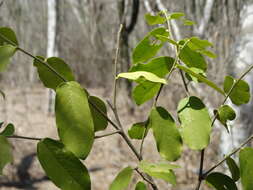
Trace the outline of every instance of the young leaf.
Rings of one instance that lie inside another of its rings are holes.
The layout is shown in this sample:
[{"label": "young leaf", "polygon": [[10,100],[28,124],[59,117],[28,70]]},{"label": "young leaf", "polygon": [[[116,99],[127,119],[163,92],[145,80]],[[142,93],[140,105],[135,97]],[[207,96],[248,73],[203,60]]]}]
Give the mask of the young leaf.
[{"label": "young leaf", "polygon": [[[96,131],[105,130],[108,125],[108,123],[107,119],[102,116],[94,107],[89,104],[90,110],[92,115],[94,126],[95,133]],[[89,96],[89,102],[90,102],[98,108],[104,113],[107,114],[107,109],[105,103],[100,98],[93,96]]]},{"label": "young leaf", "polygon": [[[171,69],[173,65],[174,61],[174,59],[170,57],[165,56],[163,57],[159,57],[152,59],[149,63],[145,64],[140,63],[133,66],[130,70],[130,72],[141,71],[145,71],[150,72],[158,76],[159,77],[165,77]],[[137,105],[140,105],[153,98],[158,92],[160,88],[160,84],[148,81],[143,81],[137,85],[134,89],[132,93],[134,99]]]},{"label": "young leaf", "polygon": [[89,105],[87,96],[82,87],[76,82],[72,81],[72,82],[61,83],[56,90],[56,101],[55,106],[56,122],[58,130],[58,134],[61,140],[68,150],[72,151],[76,156],[82,159],[85,159],[89,153],[92,147],[94,139],[94,130],[93,121]]},{"label": "young leaf", "polygon": [[[55,90],[59,84],[63,82],[61,78],[60,78],[47,67],[43,64],[35,59],[34,60],[34,66],[38,68],[37,69],[40,79],[47,88],[50,88]],[[74,81],[75,79],[70,67],[61,59],[57,57],[53,57],[46,59],[41,56],[37,56],[40,60],[45,61],[53,68],[62,76],[67,80],[70,81]]]},{"label": "young leaf", "polygon": [[116,177],[112,183],[109,188],[109,190],[126,190],[129,185],[130,182],[132,177],[133,171],[134,170],[130,167],[127,167],[120,171],[120,172]]},{"label": "young leaf", "polygon": [[160,179],[162,179],[172,184],[172,185],[176,185],[176,177],[173,171],[173,169],[179,168],[179,166],[165,163],[155,163],[157,164],[150,163],[146,161],[141,161],[138,166],[142,171],[153,177]]},{"label": "young leaf", "polygon": [[169,32],[166,31],[166,28],[162,27],[152,30],[142,41],[140,41],[133,51],[132,60],[133,58],[133,64],[146,62],[147,61],[153,57],[155,56],[162,46],[163,46],[164,42],[160,41],[157,37],[157,35],[165,36],[167,37],[169,36]]},{"label": "young leaf", "polygon": [[182,99],[181,102],[180,100],[177,110],[179,119],[180,119],[182,129],[181,134],[184,142],[192,149],[197,150],[201,150],[207,146],[209,144],[211,128],[211,119],[210,117],[207,109],[203,103],[200,99],[194,96],[193,96]]},{"label": "young leaf", "polygon": [[234,181],[228,176],[218,172],[214,172],[214,173],[209,174],[206,179],[207,184],[216,189],[217,190],[237,190],[237,187]]},{"label": "young leaf", "polygon": [[117,78],[115,79],[121,78],[125,78],[131,80],[137,81],[137,82],[144,78],[146,80],[157,83],[167,84],[167,81],[163,78],[161,78],[150,72],[142,71],[135,71],[137,72],[132,72],[122,73],[118,74]]},{"label": "young leaf", "polygon": [[166,22],[166,18],[163,17],[159,15],[154,16],[149,13],[145,15],[145,19],[148,24],[151,25],[164,24]]},{"label": "young leaf", "polygon": [[140,181],[136,184],[135,190],[147,190],[147,186],[145,185],[146,184]]},{"label": "young leaf", "polygon": [[190,49],[195,50],[204,50],[209,47],[213,47],[213,44],[210,42],[206,40],[199,39],[198,37],[191,37],[188,43],[186,44],[188,45]]},{"label": "young leaf", "polygon": [[163,158],[169,161],[174,161],[178,159],[181,155],[182,149],[182,140],[180,134],[172,116],[163,108],[161,107],[155,107],[157,108],[153,108],[149,117],[149,127],[153,129],[153,133],[156,143],[157,149],[161,156]]},{"label": "young leaf", "polygon": [[11,146],[8,141],[6,137],[1,135],[0,136],[0,175],[2,175],[2,171],[3,169],[6,165],[7,164],[13,161],[12,151],[11,150]]},{"label": "young leaf", "polygon": [[12,136],[14,134],[15,130],[14,125],[11,123],[9,123],[5,128],[0,134],[0,135],[5,136]]},{"label": "young leaf", "polygon": [[216,84],[209,80],[205,77],[200,74],[194,72],[190,69],[181,65],[177,64],[177,68],[178,68],[191,75],[195,77],[200,81],[205,83],[206,84],[220,93],[224,95],[225,95],[224,91],[217,86]]},{"label": "young leaf", "polygon": [[243,188],[243,190],[252,190],[253,184],[253,149],[249,147],[246,147],[241,150],[239,154],[240,170],[241,181]]},{"label": "young leaf", "polygon": [[59,142],[52,139],[46,138],[38,143],[37,148],[37,154],[41,165],[46,173],[47,176],[51,179],[54,184],[62,190],[71,190],[69,189],[78,190],[91,190],[91,186],[90,177],[87,169],[86,168],[73,153],[67,150],[62,143]]},{"label": "young leaf", "polygon": [[187,19],[184,19],[183,22],[185,26],[191,26],[197,24],[195,22]]},{"label": "young leaf", "polygon": [[[234,104],[237,105],[245,104],[249,102],[250,98],[250,88],[247,82],[243,80],[241,80],[237,82],[229,96],[229,97]],[[227,94],[228,93],[233,85],[237,80],[230,76],[226,76],[224,82],[224,90]]]},{"label": "young leaf", "polygon": [[230,157],[229,156],[226,160],[226,163],[229,169],[232,176],[232,178],[235,182],[239,180],[240,178],[240,172],[239,168],[234,160],[235,159],[233,159]]},{"label": "young leaf", "polygon": [[236,118],[236,114],[234,110],[228,105],[225,105],[221,106],[218,110],[217,114],[218,114],[217,118],[226,128],[227,129],[228,129],[227,125],[227,121],[229,120],[231,121],[235,119]]},{"label": "young leaf", "polygon": [[184,16],[185,16],[185,14],[181,12],[176,12],[174,13],[173,13],[169,15],[169,19],[179,19]]},{"label": "young leaf", "polygon": [[0,72],[4,71],[7,67],[10,61],[9,60],[14,54],[16,51],[16,47],[11,45],[3,45],[5,46],[0,46]]},{"label": "young leaf", "polygon": [[137,105],[140,105],[153,98],[158,92],[160,88],[161,84],[148,81],[144,81],[140,83],[133,89],[132,94],[133,97]]},{"label": "young leaf", "polygon": [[[18,43],[17,38],[15,32],[11,29],[7,27],[1,27],[0,30],[0,34],[4,36],[6,38],[12,42],[17,46],[18,46]],[[0,45],[10,44],[8,42],[0,37]]]},{"label": "young leaf", "polygon": [[145,131],[146,131],[145,137],[147,135],[148,129],[146,129],[147,125],[146,127],[147,122],[138,122],[140,123],[136,123],[131,126],[131,128],[129,128],[128,133],[128,134],[131,139],[135,139],[140,140],[142,139]]}]

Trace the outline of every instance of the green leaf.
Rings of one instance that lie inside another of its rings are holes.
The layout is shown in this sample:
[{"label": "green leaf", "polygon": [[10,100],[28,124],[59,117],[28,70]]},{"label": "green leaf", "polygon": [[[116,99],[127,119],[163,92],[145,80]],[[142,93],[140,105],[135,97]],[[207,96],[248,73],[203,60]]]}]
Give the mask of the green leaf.
[{"label": "green leaf", "polygon": [[203,40],[197,37],[191,37],[188,42],[187,45],[188,45],[190,49],[195,50],[203,50],[209,47],[213,47],[213,44],[207,40]]},{"label": "green leaf", "polygon": [[176,12],[174,13],[173,13],[169,15],[169,19],[179,19],[184,16],[185,16],[185,14],[181,12]]},{"label": "green leaf", "polygon": [[181,102],[180,100],[177,110],[179,119],[180,119],[182,129],[181,133],[184,143],[185,143],[192,149],[197,150],[201,150],[206,147],[209,143],[210,139],[211,127],[211,119],[210,117],[207,109],[203,103],[198,97],[193,96],[182,99]]},{"label": "green leaf", "polygon": [[187,19],[184,19],[183,22],[185,26],[191,26],[197,24],[195,22]]},{"label": "green leaf", "polygon": [[6,165],[7,164],[13,161],[12,150],[11,151],[11,146],[8,141],[6,137],[1,135],[0,136],[0,175],[2,175],[2,171],[3,169]]},{"label": "green leaf", "polygon": [[[46,66],[40,62],[35,59],[34,60],[34,66],[38,68],[37,69],[40,79],[43,83],[45,87],[50,88],[55,90],[59,84],[63,82],[64,81],[60,78],[54,73]],[[61,59],[57,57],[53,57],[46,59],[41,56],[37,56],[41,61],[45,61],[46,62],[62,76],[67,80],[70,81],[74,81],[75,79],[70,67]]]},{"label": "green leaf", "polygon": [[204,71],[206,71],[207,67],[207,64],[203,56],[197,51],[193,49],[192,50],[188,44],[190,43],[190,40],[186,40],[188,41],[182,41],[184,45],[182,46],[180,50],[179,57],[183,63],[189,67],[193,67],[201,69]]},{"label": "green leaf", "polygon": [[140,181],[136,184],[135,190],[147,190],[147,186],[145,185],[146,184]]},{"label": "green leaf", "polygon": [[234,181],[228,176],[218,172],[214,172],[214,173],[209,174],[206,179],[207,184],[209,184],[209,185],[217,190],[237,190],[237,187]]},{"label": "green leaf", "polygon": [[15,130],[14,125],[11,123],[9,123],[5,128],[0,134],[0,135],[7,136],[12,136],[14,134]]},{"label": "green leaf", "polygon": [[87,169],[79,160],[74,154],[66,149],[63,144],[59,142],[52,139],[46,138],[38,143],[37,148],[37,154],[41,165],[46,173],[47,176],[51,179],[54,184],[62,190],[91,190],[91,186],[90,177]]},{"label": "green leaf", "polygon": [[[11,29],[7,27],[1,27],[0,30],[0,34],[4,36],[6,38],[11,41],[16,45],[18,46],[18,43],[17,38],[15,32]],[[9,43],[5,41],[5,40],[0,37],[0,45],[2,45],[9,44]]]},{"label": "green leaf", "polygon": [[164,24],[166,22],[166,18],[163,17],[159,15],[154,16],[149,13],[145,15],[145,19],[146,21],[149,25]]},{"label": "green leaf", "polygon": [[232,91],[229,96],[233,104],[238,105],[245,104],[249,102],[250,98],[250,88],[247,82],[243,80],[238,81],[231,76],[226,76],[224,82],[223,87],[225,92],[228,94],[234,83],[236,83]]},{"label": "green leaf", "polygon": [[[164,56],[165,57],[159,57],[152,59],[149,63],[145,64],[140,63],[133,66],[130,70],[130,72],[141,71],[145,71],[150,72],[158,76],[159,77],[165,77],[171,69],[173,65],[174,61],[174,59],[173,58]],[[160,84],[148,81],[144,81],[140,83],[139,83],[134,89],[132,93],[134,99],[137,105],[140,105],[153,98],[158,92],[160,88]]]},{"label": "green leaf", "polygon": [[10,59],[14,54],[16,51],[16,47],[11,45],[3,45],[5,46],[0,46],[0,72],[5,71],[10,61]]},{"label": "green leaf", "polygon": [[109,188],[109,190],[124,190],[128,188],[126,187],[128,187],[132,177],[133,171],[134,170],[130,167],[127,167],[122,170],[121,170],[112,183]]},{"label": "green leaf", "polygon": [[232,176],[232,178],[235,182],[239,180],[240,178],[240,172],[239,168],[234,160],[235,159],[233,159],[230,157],[229,156],[226,160],[226,163],[229,169]]},{"label": "green leaf", "polygon": [[153,108],[149,117],[149,127],[153,129],[153,133],[156,143],[157,149],[161,156],[163,158],[169,161],[174,161],[178,159],[181,155],[182,149],[182,140],[180,134],[173,118],[172,117],[164,108],[160,107],[155,107],[157,108]]},{"label": "green leaf", "polygon": [[146,162],[148,161],[141,161],[138,167],[144,172],[153,177],[160,179],[162,179],[172,184],[172,185],[176,185],[176,177],[173,171],[173,169],[179,168],[179,166],[166,163],[155,163],[157,164]]},{"label": "green leaf", "polygon": [[249,147],[246,147],[241,150],[239,154],[240,170],[241,181],[243,188],[243,190],[252,190],[253,184],[253,149]]},{"label": "green leaf", "polygon": [[[108,123],[107,119],[92,106],[89,103],[90,107],[90,110],[92,115],[94,126],[95,133],[96,131],[105,130],[108,125]],[[107,109],[105,103],[100,98],[93,96],[89,96],[89,102],[90,102],[98,108],[104,113],[107,114]]]},{"label": "green leaf", "polygon": [[70,82],[63,83],[57,87],[56,92],[56,99],[55,108],[56,118],[56,122],[58,129],[58,133],[61,140],[68,150],[72,151],[76,156],[82,159],[85,159],[89,153],[92,147],[94,139],[94,128],[93,121],[91,113],[89,106],[87,95],[83,89],[77,82],[72,81]]},{"label": "green leaf", "polygon": [[150,72],[142,71],[135,71],[137,72],[132,72],[122,73],[118,74],[117,78],[116,79],[120,78],[124,78],[138,82],[139,81],[144,78],[146,80],[157,83],[167,84],[167,83],[166,79],[158,77],[158,76]]},{"label": "green leaf", "polygon": [[146,62],[147,61],[155,56],[160,49],[164,44],[164,42],[160,41],[157,37],[157,35],[160,35],[168,37],[169,36],[169,32],[164,27],[160,27],[153,30],[146,36],[145,36],[143,40],[140,41],[133,51],[132,60],[133,58],[133,64]]},{"label": "green leaf", "polygon": [[147,135],[148,129],[146,129],[147,126],[146,127],[147,123],[148,122],[138,122],[140,123],[136,123],[131,126],[132,127],[128,129],[128,134],[131,139],[135,139],[140,140],[142,139],[145,131],[146,130],[146,132],[145,136]]},{"label": "green leaf", "polygon": [[224,91],[217,86],[216,84],[209,80],[205,77],[200,74],[194,72],[190,69],[181,65],[177,64],[177,68],[178,68],[191,75],[197,78],[199,81],[204,82],[204,83],[217,91],[222,94],[225,95]]},{"label": "green leaf", "polygon": [[[231,121],[235,119],[236,118],[236,114],[234,110],[228,105],[222,105],[218,110],[217,115],[218,113],[217,118],[226,128],[227,129],[228,129],[227,125],[227,121],[229,120]],[[215,113],[216,115],[216,112]]]},{"label": "green leaf", "polygon": [[[202,77],[206,78],[206,73],[202,70],[197,68],[191,67],[193,68],[187,68],[189,69],[193,72],[197,74],[202,76]],[[188,80],[190,81],[199,82],[203,82],[201,81],[197,78],[192,75],[191,75],[187,73],[185,73]]]},{"label": "green leaf", "polygon": [[178,46],[178,43],[172,39],[166,36],[158,35],[155,36],[160,40],[164,42],[168,42],[176,46]]},{"label": "green leaf", "polygon": [[132,92],[132,95],[137,105],[140,105],[153,98],[158,92],[160,88],[161,84],[148,81],[143,81],[134,88]]}]

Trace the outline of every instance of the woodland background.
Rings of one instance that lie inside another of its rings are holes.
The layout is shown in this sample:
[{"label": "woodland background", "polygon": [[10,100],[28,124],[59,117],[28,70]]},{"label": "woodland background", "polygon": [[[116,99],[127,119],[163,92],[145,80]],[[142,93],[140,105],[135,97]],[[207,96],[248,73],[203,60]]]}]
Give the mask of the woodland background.
[{"label": "woodland background", "polygon": [[[90,91],[106,100],[110,99],[113,82],[113,65],[117,32],[121,22],[125,24],[120,46],[120,60],[119,71],[127,71],[131,63],[131,52],[137,43],[151,28],[145,23],[144,16],[147,12],[151,13],[166,9],[170,12],[184,12],[188,19],[193,20],[198,24],[188,27],[172,22],[174,36],[178,39],[194,35],[214,43],[213,49],[218,56],[215,60],[209,60],[209,70],[208,77],[221,86],[226,73],[237,77],[249,65],[253,63],[253,0],[247,0],[42,0],[5,0],[0,8],[0,26],[7,26],[12,28],[16,31],[21,47],[35,55],[52,56],[58,56],[64,59],[74,71],[78,81]],[[5,101],[0,100],[0,120],[14,123],[18,135],[41,137],[49,136],[56,137],[55,124],[52,105],[53,93],[44,88],[38,80],[38,76],[30,58],[17,53],[7,71],[0,74],[0,85],[7,97]],[[35,155],[37,143],[11,139],[15,158],[14,162],[5,169],[5,175],[0,177],[0,189],[5,190],[17,189],[38,190],[46,189],[53,190],[57,188],[48,181],[39,165]],[[129,164],[134,163],[135,158],[118,136],[112,136],[108,138],[96,140],[95,147],[86,161],[90,167],[94,190],[105,190],[119,170]],[[253,130],[252,117],[253,105],[252,101],[248,104],[236,109],[238,117],[232,128],[232,133],[227,135],[225,129],[216,125],[212,139],[215,141],[207,151],[206,162],[206,168],[218,160],[249,135]],[[146,118],[152,102],[149,102],[142,106],[138,107],[129,98],[131,88],[127,82],[121,82],[118,104],[126,131],[132,123]],[[197,180],[199,153],[185,148],[186,150],[180,162],[182,168],[178,170],[178,187],[174,188],[169,185],[159,182],[161,189],[193,189]],[[179,100],[185,96],[180,77],[176,72],[171,78],[170,82],[162,94],[159,104],[166,106],[175,117],[175,109]],[[190,84],[191,94],[199,95],[210,108],[215,108],[222,100],[218,93],[201,84]],[[145,151],[144,156],[150,160],[157,160],[158,155],[150,135],[144,147]],[[174,55],[169,46],[161,51],[161,55]],[[246,79],[252,87],[253,77],[253,72]],[[108,131],[112,130],[108,126]]]}]

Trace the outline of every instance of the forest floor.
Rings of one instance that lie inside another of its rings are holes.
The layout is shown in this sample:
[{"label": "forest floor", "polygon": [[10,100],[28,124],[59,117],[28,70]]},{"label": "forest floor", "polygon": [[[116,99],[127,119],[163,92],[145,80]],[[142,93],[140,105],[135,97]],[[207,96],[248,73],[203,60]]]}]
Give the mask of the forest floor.
[{"label": "forest floor", "polygon": [[[53,114],[48,114],[48,90],[40,86],[18,89],[4,89],[6,96],[6,101],[0,100],[0,121],[11,122],[15,125],[16,131],[16,135],[45,138],[46,137],[57,138],[55,122]],[[4,169],[4,176],[0,176],[0,190],[15,190],[19,189],[32,190],[58,190],[53,184],[45,178],[45,174],[42,169],[36,157],[36,141],[16,139],[9,139],[13,147],[14,161]],[[88,158],[84,161],[90,172],[92,183],[92,190],[107,190],[110,183],[114,178],[118,171],[127,165],[136,166],[136,159],[124,141],[118,135],[114,135],[109,137],[95,140],[94,146]],[[197,177],[200,153],[186,148],[182,157],[177,163],[182,167],[176,171],[177,179],[179,185],[175,188],[159,180],[157,181],[161,190],[169,189],[176,190],[186,190],[194,189],[197,181]],[[130,114],[127,108],[129,103],[123,96],[119,95],[118,105],[119,113],[126,132],[133,122],[145,121],[152,103],[148,103],[140,108],[135,113]],[[144,159],[151,161],[158,161],[159,157],[153,139],[152,133],[149,133],[144,145]],[[208,168],[220,158],[216,156],[218,153],[217,144],[213,144],[212,148],[208,148],[205,165]],[[102,97],[110,97],[105,89],[89,89],[89,93]],[[97,134],[107,133],[105,132],[114,131],[112,127],[108,126],[107,130]],[[134,175],[134,182],[140,180],[139,176]],[[139,148],[140,143],[136,141],[132,142]],[[166,105],[171,101],[167,101],[160,104]],[[215,138],[219,137],[218,133],[214,133]],[[109,111],[109,116],[113,118],[111,111]],[[133,186],[129,189],[134,189]]]}]

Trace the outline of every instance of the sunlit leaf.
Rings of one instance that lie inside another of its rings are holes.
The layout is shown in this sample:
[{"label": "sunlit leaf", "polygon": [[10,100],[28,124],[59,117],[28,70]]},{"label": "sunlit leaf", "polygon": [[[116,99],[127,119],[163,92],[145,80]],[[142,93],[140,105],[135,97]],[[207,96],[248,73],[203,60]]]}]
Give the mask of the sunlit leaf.
[{"label": "sunlit leaf", "polygon": [[243,190],[252,190],[253,184],[253,149],[250,147],[246,147],[241,150],[239,155],[240,169],[241,182],[243,187]]},{"label": "sunlit leaf", "polygon": [[[40,62],[38,60],[34,59],[34,66],[38,68],[37,69],[40,79],[47,88],[51,88],[55,90],[58,85],[63,82],[63,80],[49,69],[49,68]],[[46,59],[41,56],[37,56],[40,60],[45,61],[62,76],[67,80],[70,81],[74,81],[75,79],[70,67],[60,58],[56,57],[53,57]]]},{"label": "sunlit leaf", "polygon": [[177,110],[179,119],[180,119],[182,129],[181,133],[184,143],[185,143],[192,149],[196,150],[200,150],[204,148],[208,145],[210,140],[211,126],[211,119],[208,112],[207,108],[199,98],[194,96],[193,96],[182,99],[181,102],[180,100]]},{"label": "sunlit leaf", "polygon": [[214,188],[214,189],[219,190],[237,190],[237,187],[234,181],[228,176],[224,174],[217,172],[216,172],[209,174],[206,178],[206,180],[207,184]]},{"label": "sunlit leaf", "polygon": [[[105,130],[108,125],[108,122],[106,118],[91,105],[90,106],[90,110],[92,115],[94,126],[94,130],[96,131]],[[98,108],[104,113],[107,114],[107,109],[105,103],[100,98],[93,96],[89,96],[89,102],[90,102]]]},{"label": "sunlit leaf", "polygon": [[141,161],[138,167],[144,172],[153,177],[160,179],[162,179],[172,184],[172,185],[176,185],[176,177],[173,171],[173,169],[179,168],[179,166],[166,163],[150,163],[146,161]]},{"label": "sunlit leaf", "polygon": [[236,118],[236,114],[234,110],[228,105],[223,105],[214,113],[216,114],[217,112],[218,116],[217,114],[217,118],[228,130],[227,123],[229,121],[231,121],[235,119]]},{"label": "sunlit leaf", "polygon": [[90,177],[87,169],[86,168],[73,153],[67,150],[62,143],[48,138],[46,138],[38,143],[37,148],[37,154],[41,165],[46,173],[47,176],[51,179],[54,184],[62,190],[91,190],[91,186]]},{"label": "sunlit leaf", "polygon": [[[249,102],[250,98],[250,88],[247,82],[243,80],[241,80],[237,82],[229,96],[233,104],[238,105],[245,104]],[[230,90],[234,83],[236,83],[237,80],[230,76],[226,76],[224,82],[223,87],[225,92],[228,94]]]},{"label": "sunlit leaf", "polygon": [[166,18],[163,17],[159,15],[156,15],[154,16],[149,13],[145,15],[145,19],[148,24],[150,25],[163,24],[166,22]]},{"label": "sunlit leaf", "polygon": [[14,125],[11,123],[9,123],[5,128],[0,134],[0,135],[5,136],[12,136],[14,134],[15,130]]},{"label": "sunlit leaf", "polygon": [[185,26],[191,26],[197,24],[195,22],[187,19],[184,19],[183,22]]},{"label": "sunlit leaf", "polygon": [[[135,139],[139,140],[143,138],[143,136],[145,137],[147,135],[148,129],[146,129],[147,122],[141,122],[137,123],[134,123],[128,131],[128,134],[131,139]],[[144,132],[146,131],[146,133]],[[144,134],[145,133],[145,136]]]},{"label": "sunlit leaf", "polygon": [[136,184],[135,190],[147,190],[147,186],[145,185],[146,184],[140,181]]},{"label": "sunlit leaf", "polygon": [[178,159],[181,155],[182,149],[182,140],[180,134],[172,116],[163,108],[161,107],[155,107],[157,108],[153,108],[149,117],[149,125],[153,130],[154,137],[156,142],[157,149],[161,156],[163,158],[169,161],[174,161]]},{"label": "sunlit leaf", "polygon": [[166,31],[166,28],[162,27],[152,30],[147,36],[145,36],[143,40],[140,41],[133,51],[132,60],[133,58],[133,64],[145,62],[154,57],[163,45],[166,42],[163,42],[157,38],[157,35],[160,35],[168,37],[170,32]]},{"label": "sunlit leaf", "polygon": [[6,45],[0,46],[0,72],[5,71],[10,61],[10,59],[14,54],[16,51],[16,47],[8,44],[9,45]]},{"label": "sunlit leaf", "polygon": [[0,136],[0,175],[2,175],[2,171],[3,169],[6,165],[7,164],[13,161],[12,150],[11,151],[11,146],[8,141],[6,137],[1,135]]},{"label": "sunlit leaf", "polygon": [[[18,46],[18,42],[15,32],[11,29],[7,27],[1,27],[0,30],[0,34],[4,36],[6,38],[12,42],[17,46]],[[10,43],[0,37],[0,45],[10,44]]]},{"label": "sunlit leaf", "polygon": [[185,16],[185,14],[181,12],[175,12],[169,15],[169,19],[179,19],[184,16]]},{"label": "sunlit leaf", "polygon": [[232,178],[235,182],[239,180],[240,178],[240,172],[239,168],[234,160],[235,159],[233,159],[230,157],[229,156],[226,160],[226,163],[229,169],[232,176]]},{"label": "sunlit leaf", "polygon": [[112,183],[109,188],[109,190],[126,190],[129,185],[130,182],[132,177],[133,171],[134,170],[130,167],[127,167],[122,170],[121,170]]},{"label": "sunlit leaf", "polygon": [[135,71],[137,72],[132,72],[122,73],[118,74],[117,79],[120,78],[124,78],[135,81],[139,82],[140,81],[144,78],[145,80],[157,83],[167,84],[166,80],[163,78],[161,78],[150,72],[142,71]]},{"label": "sunlit leaf", "polygon": [[56,99],[55,108],[56,118],[56,122],[58,129],[58,133],[61,140],[68,150],[72,151],[76,156],[83,159],[87,157],[92,147],[94,139],[94,130],[93,121],[89,105],[87,96],[82,87],[76,82],[72,81],[73,82],[69,82],[63,83],[57,87],[56,92]]},{"label": "sunlit leaf", "polygon": [[195,77],[200,81],[205,83],[206,84],[220,93],[224,95],[225,95],[224,91],[217,86],[216,84],[209,80],[205,77],[200,74],[194,72],[190,69],[181,65],[177,64],[177,68],[178,68],[191,75]]}]

